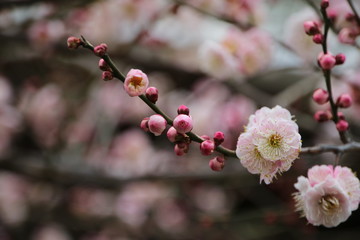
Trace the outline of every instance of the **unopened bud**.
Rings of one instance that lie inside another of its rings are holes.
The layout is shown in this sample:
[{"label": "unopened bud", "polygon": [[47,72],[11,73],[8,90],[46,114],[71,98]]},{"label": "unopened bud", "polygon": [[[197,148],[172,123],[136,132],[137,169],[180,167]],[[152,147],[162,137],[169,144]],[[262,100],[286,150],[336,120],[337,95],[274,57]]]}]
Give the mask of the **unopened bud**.
[{"label": "unopened bud", "polygon": [[145,132],[148,132],[149,130],[148,124],[149,118],[150,117],[147,117],[145,118],[141,121],[140,126]]},{"label": "unopened bud", "polygon": [[147,99],[151,101],[151,102],[155,104],[157,102],[158,98],[158,89],[154,87],[150,87],[148,88],[147,88],[145,92]]},{"label": "unopened bud", "polygon": [[321,5],[320,5],[322,9],[325,9],[329,7],[329,0],[322,0],[321,3]]},{"label": "unopened bud", "polygon": [[189,115],[189,108],[187,106],[183,105],[181,105],[180,107],[179,105],[178,111],[177,109],[178,114],[182,114]]},{"label": "unopened bud", "polygon": [[351,106],[352,104],[352,97],[348,94],[345,93],[345,94],[340,95],[337,100],[336,104],[341,108],[347,108]]},{"label": "unopened bud", "polygon": [[159,136],[165,129],[167,125],[167,124],[166,120],[162,116],[158,114],[153,114],[155,115],[150,116],[148,123],[149,131],[152,132],[155,136]]},{"label": "unopened bud", "polygon": [[323,89],[319,88],[315,90],[313,94],[313,100],[317,103],[321,105],[327,103],[329,99],[329,95],[327,91]]},{"label": "unopened bud", "polygon": [[175,142],[176,140],[176,136],[178,135],[177,131],[174,127],[170,127],[167,132],[167,138],[168,138],[170,142]]},{"label": "unopened bud", "polygon": [[69,38],[68,36],[67,43],[67,47],[70,49],[76,49],[82,44],[82,40],[79,38],[75,38],[77,37],[70,36]]},{"label": "unopened bud", "polygon": [[186,133],[191,131],[193,127],[192,120],[193,119],[189,116],[184,114],[180,114],[174,119],[173,123],[173,127],[178,131],[176,132],[182,133]]},{"label": "unopened bud", "polygon": [[213,137],[215,145],[217,146],[221,145],[224,141],[224,139],[225,137],[223,132],[219,131],[217,131],[214,135],[214,139]]},{"label": "unopened bud", "polygon": [[349,125],[347,121],[345,120],[341,120],[336,123],[336,127],[339,132],[343,132],[347,130],[349,127]]},{"label": "unopened bud", "polygon": [[320,32],[319,34],[315,34],[313,37],[313,42],[317,44],[322,44],[323,42],[323,36]]},{"label": "unopened bud", "polygon": [[202,135],[201,138],[205,140],[210,140],[211,138],[207,135]]},{"label": "unopened bud", "polygon": [[332,115],[330,111],[326,110],[324,111],[321,110],[317,111],[314,115],[315,120],[319,122],[324,122],[330,120],[332,117]]},{"label": "unopened bud", "polygon": [[207,140],[203,141],[200,145],[200,150],[203,155],[211,155],[213,152],[215,148],[215,143],[211,140]]},{"label": "unopened bud", "polygon": [[183,143],[185,144],[178,143],[180,144],[175,144],[174,151],[177,156],[181,156],[187,153],[189,149],[189,144],[187,144]]},{"label": "unopened bud", "polygon": [[304,27],[305,33],[312,36],[313,35],[320,33],[320,30],[318,24],[314,21],[306,21],[306,23],[305,21],[303,25]]},{"label": "unopened bud", "polygon": [[105,71],[110,71],[110,67],[109,66],[104,59],[100,59],[99,62],[98,67],[99,65],[100,70]]},{"label": "unopened bud", "polygon": [[209,167],[214,171],[221,171],[224,167],[225,165],[225,161],[223,157],[218,156],[214,158],[209,161]]},{"label": "unopened bud", "polygon": [[341,120],[345,120],[345,114],[344,116],[343,112],[337,112],[338,119]]},{"label": "unopened bud", "polygon": [[104,43],[103,43],[95,47],[94,48],[94,52],[96,55],[101,57],[105,55],[107,51],[107,45]]},{"label": "unopened bud", "polygon": [[318,62],[321,68],[325,70],[329,70],[333,68],[335,66],[336,62],[336,61],[335,57],[331,54],[328,53],[326,54],[321,53],[318,58]]},{"label": "unopened bud", "polygon": [[113,73],[109,71],[106,71],[102,72],[102,80],[106,81],[114,79],[113,78]]},{"label": "unopened bud", "polygon": [[338,54],[335,56],[336,64],[337,65],[343,64],[345,62],[346,58],[347,57],[343,54],[342,53]]}]

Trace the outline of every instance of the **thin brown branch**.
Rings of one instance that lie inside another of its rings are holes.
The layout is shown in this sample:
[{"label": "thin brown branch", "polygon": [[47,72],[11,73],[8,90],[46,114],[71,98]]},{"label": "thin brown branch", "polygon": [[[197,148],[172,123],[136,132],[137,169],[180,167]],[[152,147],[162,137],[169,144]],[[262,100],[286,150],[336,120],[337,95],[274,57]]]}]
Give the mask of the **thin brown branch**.
[{"label": "thin brown branch", "polygon": [[300,153],[303,154],[319,154],[327,152],[332,152],[336,154],[341,153],[351,152],[356,151],[360,151],[360,142],[352,142],[342,145],[322,145],[310,147],[306,147],[302,148]]}]

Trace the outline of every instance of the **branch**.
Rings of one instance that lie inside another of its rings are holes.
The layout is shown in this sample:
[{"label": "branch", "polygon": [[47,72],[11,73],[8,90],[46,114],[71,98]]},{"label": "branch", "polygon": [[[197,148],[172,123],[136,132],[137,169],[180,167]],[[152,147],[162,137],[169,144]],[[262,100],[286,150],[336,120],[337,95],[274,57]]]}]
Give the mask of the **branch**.
[{"label": "branch", "polygon": [[360,19],[359,15],[356,10],[354,5],[353,4],[352,0],[347,0],[347,1],[353,12],[355,16],[355,20],[356,20],[358,26],[360,27]]},{"label": "branch", "polygon": [[302,148],[300,153],[303,154],[319,154],[327,152],[332,152],[336,154],[341,153],[356,151],[360,151],[360,142],[352,142],[342,145],[322,145],[310,147],[306,147]]}]

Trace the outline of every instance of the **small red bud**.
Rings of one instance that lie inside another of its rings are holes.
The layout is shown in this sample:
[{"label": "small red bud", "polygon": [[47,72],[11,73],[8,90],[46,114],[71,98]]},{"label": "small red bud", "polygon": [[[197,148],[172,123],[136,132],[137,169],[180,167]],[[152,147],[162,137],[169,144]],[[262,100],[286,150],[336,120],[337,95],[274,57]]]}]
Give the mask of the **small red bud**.
[{"label": "small red bud", "polygon": [[147,117],[145,118],[141,121],[140,126],[145,132],[148,132],[149,130],[148,124],[149,118],[150,117]]},{"label": "small red bud", "polygon": [[313,94],[313,100],[317,103],[321,105],[327,103],[329,99],[329,95],[327,91],[323,89],[319,88],[315,90]]},{"label": "small red bud", "polygon": [[343,54],[342,53],[338,54],[335,56],[336,64],[337,65],[343,64],[345,62],[346,58],[347,57]]},{"label": "small red bud", "polygon": [[328,17],[331,22],[335,22],[338,16],[338,14],[336,10],[332,9],[333,10],[328,9],[327,12]]},{"label": "small red bud", "polygon": [[341,120],[336,123],[336,127],[339,132],[343,132],[347,130],[349,127],[349,125],[347,121],[345,120]]},{"label": "small red bud", "polygon": [[223,157],[218,156],[214,158],[209,161],[209,167],[214,171],[221,171],[224,167],[225,165],[225,161]]},{"label": "small red bud", "polygon": [[304,27],[305,33],[311,36],[316,34],[320,33],[320,30],[318,24],[314,21],[306,21],[306,23],[305,21],[303,25]]},{"label": "small red bud", "polygon": [[345,116],[344,116],[343,112],[337,112],[337,115],[340,120],[345,120]]},{"label": "small red bud", "polygon": [[94,52],[96,55],[101,57],[105,55],[107,51],[107,45],[104,43],[103,43],[95,47],[94,48]]},{"label": "small red bud", "polygon": [[177,143],[179,144],[175,144],[174,151],[177,156],[181,156],[187,153],[189,149],[189,144],[181,143]]},{"label": "small red bud", "polygon": [[221,145],[224,141],[224,139],[225,137],[223,132],[219,131],[217,131],[214,135],[214,139],[213,137],[216,146],[217,146]]},{"label": "small red bud", "polygon": [[109,71],[106,71],[102,72],[102,80],[106,81],[114,79],[113,78],[113,73]]},{"label": "small red bud", "polygon": [[321,111],[317,111],[314,115],[315,120],[319,122],[324,122],[329,120],[333,117],[332,116],[331,112],[327,110],[325,111],[319,110]]},{"label": "small red bud", "polygon": [[354,14],[350,12],[348,12],[345,17],[346,21],[351,22],[355,20],[356,19]]},{"label": "small red bud", "polygon": [[207,140],[203,141],[200,145],[200,149],[202,154],[208,156],[206,155],[211,155],[213,152],[215,148],[215,143],[211,140]]},{"label": "small red bud", "polygon": [[82,40],[79,38],[75,38],[77,37],[70,36],[69,38],[68,36],[67,43],[67,47],[70,49],[76,49],[82,44]]},{"label": "small red bud", "polygon": [[321,3],[321,8],[324,9],[328,8],[329,6],[329,0],[322,0]]},{"label": "small red bud", "polygon": [[323,36],[320,32],[319,34],[315,34],[313,37],[313,42],[317,44],[322,44],[323,42]]},{"label": "small red bud", "polygon": [[178,114],[182,114],[189,115],[189,108],[187,106],[183,105],[181,105],[180,107],[179,105],[178,111],[177,109]]},{"label": "small red bud", "polygon": [[329,70],[333,68],[335,66],[336,62],[335,57],[332,55],[328,53],[326,54],[321,53],[318,58],[318,62],[321,68],[325,70]]},{"label": "small red bud", "polygon": [[99,64],[98,65],[100,70],[105,71],[110,71],[110,67],[109,66],[105,61],[104,59],[100,59],[99,62]]},{"label": "small red bud", "polygon": [[352,97],[350,95],[345,93],[345,94],[340,95],[337,100],[336,104],[341,108],[347,108],[351,106],[352,104]]},{"label": "small red bud", "polygon": [[158,92],[157,88],[153,87],[148,87],[150,88],[147,88],[145,93],[148,100],[149,100],[153,103],[155,104],[157,102],[158,98]]}]

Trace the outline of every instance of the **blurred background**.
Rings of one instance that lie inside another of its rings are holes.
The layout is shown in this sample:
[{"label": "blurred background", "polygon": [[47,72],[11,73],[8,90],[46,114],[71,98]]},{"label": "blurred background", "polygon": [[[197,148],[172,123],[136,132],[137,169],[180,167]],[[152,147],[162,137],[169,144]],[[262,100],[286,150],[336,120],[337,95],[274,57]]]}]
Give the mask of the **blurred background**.
[{"label": "blurred background", "polygon": [[[71,1],[47,0],[0,0],[0,240],[53,240],[210,239],[336,239],[340,233],[343,239],[356,239],[359,235],[360,211],[355,211],[347,221],[334,229],[311,226],[295,212],[292,195],[297,177],[306,174],[309,167],[318,164],[334,164],[334,154],[306,155],[296,160],[292,168],[269,185],[259,184],[259,176],[250,175],[236,159],[227,159],[223,172],[212,172],[208,165],[209,157],[201,156],[198,144],[193,143],[188,154],[179,158],[173,151],[174,145],[168,141],[165,134],[156,138],[150,133],[143,132],[139,126],[142,119],[151,115],[152,111],[138,98],[130,98],[124,91],[121,81],[102,81],[97,57],[85,49],[69,50],[66,45],[66,37],[82,35],[93,44],[107,43],[110,55],[124,75],[132,68],[142,69],[149,77],[150,85],[159,88],[159,106],[171,117],[176,116],[177,107],[182,104],[187,105],[194,120],[194,133],[212,136],[215,131],[224,131],[226,139],[225,146],[235,149],[237,139],[249,117],[259,107],[280,105],[289,109],[299,124],[304,146],[320,144],[340,144],[338,134],[333,123],[318,123],[313,120],[313,113],[323,107],[313,104],[310,98],[313,90],[324,85],[322,74],[316,64],[316,59],[321,49],[303,31],[303,21],[319,19],[317,13],[311,6],[319,1],[256,0],[109,0],[99,1],[77,0]],[[350,132],[357,141],[360,135],[360,96],[359,47],[341,44],[335,32],[346,25],[345,16],[350,10],[345,1],[330,1],[332,8],[338,11],[339,17],[329,37],[329,50],[334,53],[346,53],[347,62],[333,70],[334,97],[346,92],[353,96],[354,105],[344,112],[351,126]],[[339,163],[360,173],[359,153],[347,153]]]}]

